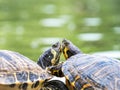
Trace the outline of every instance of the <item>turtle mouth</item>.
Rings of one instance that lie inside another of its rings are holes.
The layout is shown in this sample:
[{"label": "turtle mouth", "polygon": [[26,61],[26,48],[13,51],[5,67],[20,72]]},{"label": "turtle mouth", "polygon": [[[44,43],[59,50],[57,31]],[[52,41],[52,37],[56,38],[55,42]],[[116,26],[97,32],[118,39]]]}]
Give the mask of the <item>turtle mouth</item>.
[{"label": "turtle mouth", "polygon": [[61,52],[60,52],[55,59],[55,61],[54,65],[57,65],[59,63]]},{"label": "turtle mouth", "polygon": [[61,44],[62,43],[58,42],[52,45],[52,49],[55,51],[54,58],[52,61],[52,65],[57,65],[59,62],[62,51],[61,50]]}]

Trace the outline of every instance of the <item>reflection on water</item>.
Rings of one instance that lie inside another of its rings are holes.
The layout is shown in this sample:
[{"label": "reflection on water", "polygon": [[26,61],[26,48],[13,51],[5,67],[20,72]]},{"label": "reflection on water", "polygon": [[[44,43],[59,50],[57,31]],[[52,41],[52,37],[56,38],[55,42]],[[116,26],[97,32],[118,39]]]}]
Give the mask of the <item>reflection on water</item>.
[{"label": "reflection on water", "polygon": [[63,19],[55,18],[47,18],[49,19],[44,19],[41,21],[42,25],[42,26],[49,27],[59,27],[63,26],[65,22],[64,21]]},{"label": "reflection on water", "polygon": [[120,51],[118,51],[112,50],[114,51],[109,51],[97,52],[94,53],[95,55],[99,55],[106,56],[114,58],[119,58],[120,60]]},{"label": "reflection on water", "polygon": [[115,33],[118,34],[120,34],[120,27],[115,27],[113,28]]},{"label": "reflection on water", "polygon": [[69,21],[71,17],[68,15],[61,15],[60,17],[56,18],[46,18],[42,20],[40,20],[39,24],[41,25],[42,23],[42,26],[47,27],[61,27]]},{"label": "reflection on water", "polygon": [[101,23],[101,19],[97,17],[93,17],[95,18],[85,18],[84,21],[85,26],[99,26]]},{"label": "reflection on water", "polygon": [[104,34],[98,33],[81,33],[83,34],[79,34],[78,37],[80,40],[87,41],[98,41],[98,40],[102,39],[103,35]]}]

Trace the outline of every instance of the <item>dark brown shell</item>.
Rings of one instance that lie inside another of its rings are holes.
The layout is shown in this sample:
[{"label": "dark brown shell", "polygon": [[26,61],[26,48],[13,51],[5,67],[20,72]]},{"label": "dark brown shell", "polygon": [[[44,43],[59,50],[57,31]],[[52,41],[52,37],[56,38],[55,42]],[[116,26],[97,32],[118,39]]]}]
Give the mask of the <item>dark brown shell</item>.
[{"label": "dark brown shell", "polygon": [[[33,86],[31,85],[37,82],[43,82],[48,79],[52,78],[52,76],[50,75],[33,61],[26,57],[16,52],[5,50],[0,50],[0,87],[1,89],[1,85],[13,85],[13,86],[18,84],[20,85],[25,83],[28,87],[30,83],[31,87]],[[32,90],[31,88],[30,90]]]},{"label": "dark brown shell", "polygon": [[76,88],[78,88],[79,87],[77,83],[79,82],[77,80],[76,82],[76,77],[78,77],[78,75],[81,79],[85,80],[90,83],[95,87],[95,90],[97,89],[98,90],[120,90],[120,61],[116,59],[106,57],[102,56],[89,55],[85,54],[78,54],[74,56],[73,56],[66,61],[63,65],[62,70],[66,78],[73,84],[73,81]]}]

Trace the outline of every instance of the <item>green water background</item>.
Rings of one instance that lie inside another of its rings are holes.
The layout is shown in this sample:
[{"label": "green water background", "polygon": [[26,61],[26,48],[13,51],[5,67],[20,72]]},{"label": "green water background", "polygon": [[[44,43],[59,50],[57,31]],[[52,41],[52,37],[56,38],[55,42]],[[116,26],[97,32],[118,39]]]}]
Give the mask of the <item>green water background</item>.
[{"label": "green water background", "polygon": [[[51,46],[50,40],[52,40],[56,42],[57,40],[61,40],[64,38],[66,38],[70,40],[76,45],[84,52],[87,53],[91,53],[100,51],[119,50],[120,50],[120,0],[0,0],[0,49],[4,49],[16,51],[36,61],[41,54],[48,48]],[[80,38],[81,34],[96,34],[101,35],[101,38],[97,40],[85,40]]]}]

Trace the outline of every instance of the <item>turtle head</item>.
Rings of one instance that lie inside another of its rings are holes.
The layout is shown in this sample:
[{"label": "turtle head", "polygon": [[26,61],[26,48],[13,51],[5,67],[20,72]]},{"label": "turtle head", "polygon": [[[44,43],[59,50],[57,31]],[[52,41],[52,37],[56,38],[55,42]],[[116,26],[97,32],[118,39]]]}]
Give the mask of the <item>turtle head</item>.
[{"label": "turtle head", "polygon": [[36,63],[44,69],[47,67],[58,64],[59,62],[60,57],[61,53],[61,46],[59,42],[58,42],[54,44],[53,44],[51,48],[47,50],[40,56],[38,62]]},{"label": "turtle head", "polygon": [[64,39],[62,42],[62,43],[61,47],[65,58],[67,59],[74,55],[79,54],[77,53],[81,53],[81,52],[78,47],[75,46],[71,41]]}]

